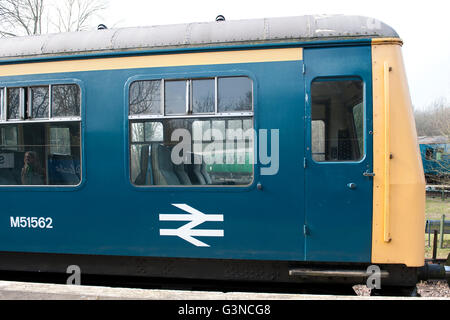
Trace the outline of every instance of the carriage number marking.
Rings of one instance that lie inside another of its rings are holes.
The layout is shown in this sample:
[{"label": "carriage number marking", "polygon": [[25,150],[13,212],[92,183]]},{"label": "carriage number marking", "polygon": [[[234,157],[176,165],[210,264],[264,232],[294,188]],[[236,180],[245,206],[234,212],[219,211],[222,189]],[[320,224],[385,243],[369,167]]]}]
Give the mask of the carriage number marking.
[{"label": "carriage number marking", "polygon": [[13,228],[31,228],[36,229],[34,228],[47,229],[51,229],[53,228],[52,224],[53,222],[52,218],[48,217],[10,217],[10,227]]}]

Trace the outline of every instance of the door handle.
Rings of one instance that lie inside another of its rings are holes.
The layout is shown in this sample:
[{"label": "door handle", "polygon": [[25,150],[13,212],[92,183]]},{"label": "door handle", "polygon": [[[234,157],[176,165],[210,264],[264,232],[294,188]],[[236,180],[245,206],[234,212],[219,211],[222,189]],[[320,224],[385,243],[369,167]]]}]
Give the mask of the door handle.
[{"label": "door handle", "polygon": [[375,175],[375,173],[366,171],[366,172],[363,173],[363,176],[368,177],[374,177]]}]

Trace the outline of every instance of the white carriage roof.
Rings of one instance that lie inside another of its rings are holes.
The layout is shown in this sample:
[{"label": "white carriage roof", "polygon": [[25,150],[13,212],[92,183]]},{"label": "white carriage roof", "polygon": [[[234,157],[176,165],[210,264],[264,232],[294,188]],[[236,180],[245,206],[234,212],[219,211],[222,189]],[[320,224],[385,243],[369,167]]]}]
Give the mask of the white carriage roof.
[{"label": "white carriage roof", "polygon": [[376,19],[359,16],[335,15],[311,15],[295,17],[271,18],[248,20],[220,21],[167,25],[86,31],[0,39],[0,60],[35,57],[53,55],[83,54],[90,53],[146,50],[190,47],[227,46],[252,43],[302,41],[377,38],[399,38],[398,34],[391,27]]}]

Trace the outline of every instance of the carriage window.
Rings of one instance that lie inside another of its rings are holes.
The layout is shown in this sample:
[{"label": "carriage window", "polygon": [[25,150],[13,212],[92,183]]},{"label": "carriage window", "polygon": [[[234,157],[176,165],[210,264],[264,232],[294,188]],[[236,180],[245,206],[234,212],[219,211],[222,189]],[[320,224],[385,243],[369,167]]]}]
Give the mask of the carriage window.
[{"label": "carriage window", "polygon": [[21,109],[23,107],[24,91],[23,89],[19,88],[8,88],[7,91],[7,118],[12,120],[19,119],[20,119]]},{"label": "carriage window", "polygon": [[130,87],[130,115],[150,115],[161,114],[161,81],[157,80],[151,80],[147,81],[137,81],[132,83]]},{"label": "carriage window", "polygon": [[328,80],[320,79],[314,81],[311,85],[312,106],[311,111],[312,115],[311,134],[312,159],[319,162],[328,161],[353,161],[362,159],[364,152],[364,117],[363,94],[363,84],[361,80]]},{"label": "carriage window", "polygon": [[[81,132],[80,103],[80,88],[76,85],[50,85],[21,88],[6,88],[7,118],[3,117],[0,122],[0,185],[4,186],[13,185],[39,186],[52,185],[78,185],[81,180]],[[65,121],[64,117],[73,117]]]},{"label": "carriage window", "polygon": [[[238,186],[249,185],[253,180],[254,139],[253,122],[253,102],[252,81],[246,77],[211,78],[180,80],[160,80],[164,85],[163,115],[156,115],[136,117],[130,100],[129,118],[130,122],[130,180],[135,185],[193,186],[197,185]],[[222,84],[224,103],[226,113],[240,111],[236,114],[222,115],[217,111],[218,93]],[[130,97],[133,89],[130,85]]]},{"label": "carriage window", "polygon": [[[253,132],[250,119],[167,119],[160,122],[151,121],[140,123],[136,122],[131,124],[131,131],[144,131],[139,133],[132,133],[131,150],[131,178],[133,183],[137,185],[249,185],[253,179]],[[177,144],[185,141],[180,139],[174,141],[170,138],[176,129],[183,129],[182,133],[187,134],[181,139],[188,138],[187,144]],[[152,135],[152,139],[145,139],[145,127],[158,128],[159,132]],[[249,128],[245,132],[242,128]]]},{"label": "carriage window", "polygon": [[80,89],[78,85],[51,85],[52,99],[52,117],[69,117],[80,116]]},{"label": "carriage window", "polygon": [[45,87],[31,87],[29,91],[30,99],[29,101],[31,109],[31,117],[36,119],[41,118],[49,118],[49,86]]},{"label": "carriage window", "polygon": [[202,80],[192,80],[193,109],[193,113],[213,113],[215,108],[215,83],[214,79],[206,79]]},{"label": "carriage window", "polygon": [[184,80],[179,80],[175,81],[165,81],[164,96],[165,96],[164,100],[165,106],[165,114],[186,114],[186,107],[187,99],[186,101],[187,91],[187,82]]},{"label": "carriage window", "polygon": [[252,101],[252,82],[250,78],[244,77],[227,77],[223,78],[218,78],[218,109],[219,113],[223,113],[241,111],[251,111],[253,102]]}]

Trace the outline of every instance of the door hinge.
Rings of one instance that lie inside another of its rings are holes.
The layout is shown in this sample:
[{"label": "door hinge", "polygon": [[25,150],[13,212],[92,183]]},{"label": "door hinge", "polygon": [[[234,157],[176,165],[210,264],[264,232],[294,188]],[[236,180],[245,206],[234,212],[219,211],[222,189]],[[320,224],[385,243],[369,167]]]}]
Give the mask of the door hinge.
[{"label": "door hinge", "polygon": [[305,156],[303,164],[305,169],[306,169],[307,165],[307,161]]},{"label": "door hinge", "polygon": [[304,75],[306,72],[306,66],[304,62],[303,64],[302,71]]}]

